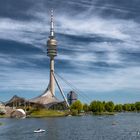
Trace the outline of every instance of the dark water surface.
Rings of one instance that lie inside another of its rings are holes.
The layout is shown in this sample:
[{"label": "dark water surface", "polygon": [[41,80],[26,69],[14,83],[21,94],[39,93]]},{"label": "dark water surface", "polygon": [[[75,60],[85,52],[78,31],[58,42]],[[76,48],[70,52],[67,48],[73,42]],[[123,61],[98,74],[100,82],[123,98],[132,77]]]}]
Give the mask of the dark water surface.
[{"label": "dark water surface", "polygon": [[[0,140],[140,140],[140,114],[138,113],[124,113],[113,116],[90,116],[74,117],[70,117],[48,118],[41,118],[37,119],[33,118],[27,119],[8,119],[4,118],[0,119],[0,122],[4,123],[4,125],[0,127]],[[41,128],[46,130],[46,132],[44,133],[36,134],[32,132],[37,128]]]}]

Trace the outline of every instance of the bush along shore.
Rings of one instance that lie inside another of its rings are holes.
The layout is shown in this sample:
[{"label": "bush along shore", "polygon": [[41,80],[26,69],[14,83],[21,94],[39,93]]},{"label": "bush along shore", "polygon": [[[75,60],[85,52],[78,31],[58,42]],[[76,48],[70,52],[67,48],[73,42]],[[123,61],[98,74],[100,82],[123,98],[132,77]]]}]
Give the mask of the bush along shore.
[{"label": "bush along shore", "polygon": [[[93,101],[89,104],[84,104],[80,101],[78,100],[72,104],[67,110],[50,110],[45,108],[39,107],[31,107],[25,108],[23,107],[24,110],[26,110],[27,116],[29,118],[33,118],[50,117],[60,117],[73,115],[71,116],[91,115],[114,115],[119,112],[140,112],[140,102],[138,102],[131,104],[130,103],[126,104],[115,104],[111,101],[106,102],[104,101]],[[7,114],[0,113],[0,118],[3,118],[8,117],[10,116],[5,115]]]},{"label": "bush along shore", "polygon": [[93,101],[88,105],[89,104],[83,104],[79,101],[77,101],[70,106],[72,107],[70,107],[72,115],[88,114],[99,115],[115,115],[116,113],[123,112],[140,112],[140,102],[132,103],[119,104],[115,104],[111,101],[106,102],[104,101],[95,101],[97,100]]}]

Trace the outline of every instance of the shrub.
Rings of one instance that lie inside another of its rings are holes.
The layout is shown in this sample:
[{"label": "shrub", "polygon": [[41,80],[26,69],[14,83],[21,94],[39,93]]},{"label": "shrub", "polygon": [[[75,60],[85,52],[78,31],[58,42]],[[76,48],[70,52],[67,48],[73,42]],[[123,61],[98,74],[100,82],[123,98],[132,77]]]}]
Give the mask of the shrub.
[{"label": "shrub", "polygon": [[84,112],[88,112],[89,110],[89,108],[88,104],[84,104],[83,107]]},{"label": "shrub", "polygon": [[71,115],[73,116],[77,116],[78,114],[78,110],[74,109],[71,110]]},{"label": "shrub", "polygon": [[109,112],[113,112],[114,110],[114,103],[112,101],[108,101],[110,102],[105,103],[105,110]]},{"label": "shrub", "polygon": [[104,104],[102,102],[98,101],[92,101],[90,105],[90,111],[95,112],[103,112],[104,110]]},{"label": "shrub", "polygon": [[73,110],[73,109],[78,111],[79,114],[83,108],[83,107],[82,103],[78,100],[76,101],[71,105],[70,109]]},{"label": "shrub", "polygon": [[116,104],[114,110],[118,112],[121,112],[122,110],[122,105],[121,104],[117,104],[117,106]]}]

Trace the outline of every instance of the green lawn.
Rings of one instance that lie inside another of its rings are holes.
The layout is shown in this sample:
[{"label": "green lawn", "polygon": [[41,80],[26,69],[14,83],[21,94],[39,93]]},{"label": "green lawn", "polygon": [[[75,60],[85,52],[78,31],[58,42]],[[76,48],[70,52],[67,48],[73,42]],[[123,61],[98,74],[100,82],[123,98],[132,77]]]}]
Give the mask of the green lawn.
[{"label": "green lawn", "polygon": [[0,118],[6,118],[8,116],[4,115],[0,115]]},{"label": "green lawn", "polygon": [[42,110],[34,111],[28,116],[31,117],[38,117],[36,118],[45,117],[59,117],[64,116],[67,114],[63,111],[51,110],[44,109],[40,109]]}]

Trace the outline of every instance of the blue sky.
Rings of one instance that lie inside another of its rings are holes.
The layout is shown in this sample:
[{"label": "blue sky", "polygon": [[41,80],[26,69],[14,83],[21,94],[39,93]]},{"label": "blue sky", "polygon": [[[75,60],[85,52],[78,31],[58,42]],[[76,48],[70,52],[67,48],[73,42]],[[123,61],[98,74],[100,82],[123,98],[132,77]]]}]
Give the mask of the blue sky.
[{"label": "blue sky", "polygon": [[[46,54],[45,51],[46,42],[48,38],[49,32],[50,9],[53,8],[55,16],[55,30],[58,43],[58,55],[55,62],[56,72],[66,79],[81,91],[79,97],[82,101],[93,100],[112,100],[117,103],[131,102],[140,101],[140,0],[77,0],[66,1],[64,0],[59,1],[55,0],[48,1],[44,0],[23,0],[19,2],[19,0],[5,0],[4,2],[0,2],[0,100],[5,101],[12,97],[14,94],[27,98],[32,98],[42,93],[48,85],[49,77],[49,59]],[[71,88],[67,87],[66,84],[61,81],[60,82],[66,94]]]}]

